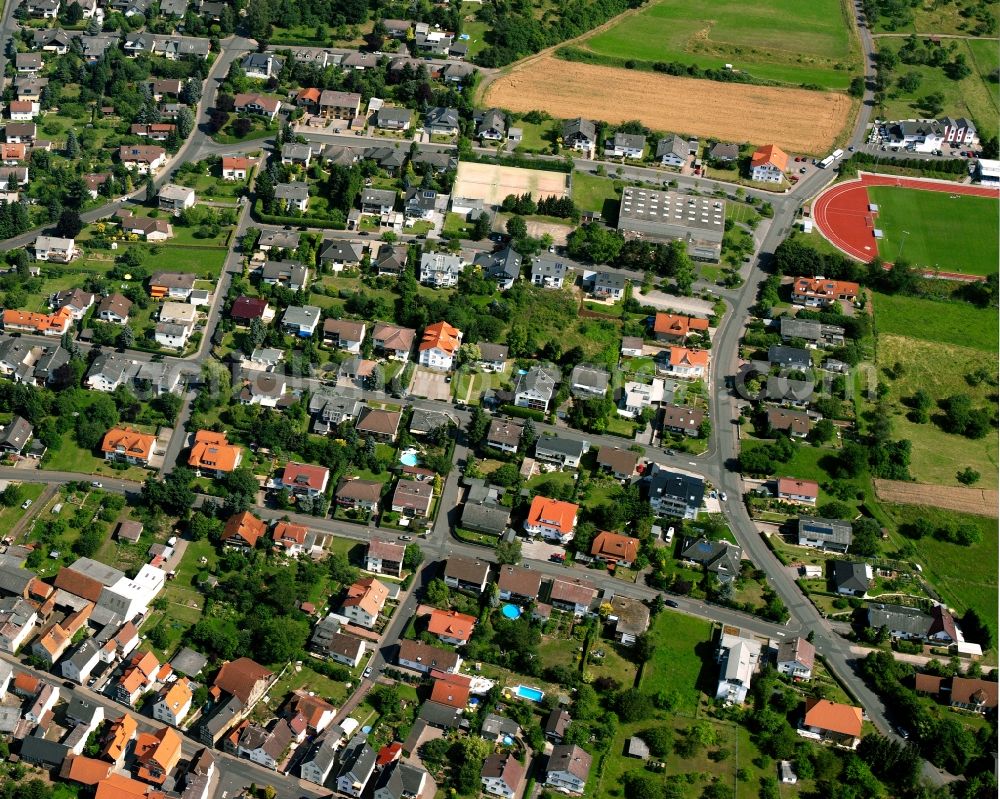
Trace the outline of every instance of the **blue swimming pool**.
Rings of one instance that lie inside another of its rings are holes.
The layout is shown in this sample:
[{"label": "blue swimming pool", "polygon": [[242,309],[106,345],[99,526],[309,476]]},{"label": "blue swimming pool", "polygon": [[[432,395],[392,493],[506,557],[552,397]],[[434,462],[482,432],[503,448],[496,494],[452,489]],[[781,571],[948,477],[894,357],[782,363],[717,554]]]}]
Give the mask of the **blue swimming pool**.
[{"label": "blue swimming pool", "polygon": [[513,738],[509,735],[505,735],[502,740],[503,744],[506,746],[512,746],[514,742]]},{"label": "blue swimming pool", "polygon": [[534,702],[540,702],[544,696],[544,692],[539,689],[522,685],[518,685],[513,692],[519,697]]},{"label": "blue swimming pool", "polygon": [[508,603],[503,606],[501,610],[503,616],[509,619],[515,619],[519,618],[523,611],[516,605]]},{"label": "blue swimming pool", "polygon": [[419,462],[418,450],[410,448],[400,454],[399,460],[403,465],[413,467],[417,466]]}]

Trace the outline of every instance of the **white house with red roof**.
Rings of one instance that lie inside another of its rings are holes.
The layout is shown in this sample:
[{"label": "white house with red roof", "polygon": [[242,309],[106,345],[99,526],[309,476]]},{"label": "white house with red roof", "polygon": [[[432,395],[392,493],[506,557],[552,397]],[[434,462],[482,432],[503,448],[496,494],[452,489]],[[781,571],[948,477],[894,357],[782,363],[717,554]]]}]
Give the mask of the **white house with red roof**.
[{"label": "white house with red roof", "polygon": [[524,526],[525,531],[532,535],[540,535],[547,539],[556,541],[565,544],[573,539],[579,507],[575,504],[563,501],[555,500],[540,496],[536,496],[532,501]]},{"label": "white house with red roof", "polygon": [[435,369],[448,370],[452,369],[456,355],[461,344],[463,335],[462,331],[443,321],[428,326],[425,330],[419,348],[419,361],[420,365]]},{"label": "white house with red roof", "polygon": [[316,496],[325,492],[329,483],[330,471],[325,467],[295,462],[289,462],[285,467],[280,478],[274,481],[274,485],[280,490],[285,488],[292,494]]}]

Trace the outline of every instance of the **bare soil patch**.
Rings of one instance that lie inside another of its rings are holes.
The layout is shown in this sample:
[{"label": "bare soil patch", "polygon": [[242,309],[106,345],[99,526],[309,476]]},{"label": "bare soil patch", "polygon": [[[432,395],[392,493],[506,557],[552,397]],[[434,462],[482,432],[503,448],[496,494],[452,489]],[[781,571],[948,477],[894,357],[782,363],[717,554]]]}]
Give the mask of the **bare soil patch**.
[{"label": "bare soil patch", "polygon": [[877,496],[883,501],[902,504],[922,505],[995,518],[998,517],[998,506],[1000,495],[996,490],[980,489],[969,487],[951,487],[876,479],[874,483]]},{"label": "bare soil patch", "polygon": [[793,153],[826,153],[849,120],[852,102],[845,94],[739,84],[677,77],[566,61],[548,55],[526,61],[495,80],[485,89],[483,104],[523,112],[542,108],[557,118],[587,117],[615,124],[637,119],[653,130],[670,131],[737,142],[774,143]]},{"label": "bare soil patch", "polygon": [[523,194],[529,191],[534,199],[551,196],[564,197],[568,192],[568,175],[562,172],[529,169],[492,164],[463,161],[459,165],[455,181],[453,194],[460,197],[480,199],[492,205],[499,205],[505,197],[511,194]]}]

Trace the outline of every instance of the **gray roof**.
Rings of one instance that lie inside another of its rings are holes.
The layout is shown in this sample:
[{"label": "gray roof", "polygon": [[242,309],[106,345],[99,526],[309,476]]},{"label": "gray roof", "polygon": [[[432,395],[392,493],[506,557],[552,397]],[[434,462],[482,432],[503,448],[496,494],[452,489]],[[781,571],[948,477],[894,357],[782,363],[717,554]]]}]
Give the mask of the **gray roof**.
[{"label": "gray roof", "polygon": [[412,117],[412,111],[406,108],[388,107],[382,107],[377,113],[377,124],[381,125],[388,122],[393,122],[408,123]]},{"label": "gray roof", "polygon": [[401,799],[406,796],[417,796],[427,772],[416,766],[411,765],[400,760],[396,760],[382,770],[375,787],[375,791],[384,791],[395,799]]},{"label": "gray roof", "polygon": [[454,423],[454,419],[444,412],[414,407],[409,428],[410,432],[428,432],[439,427]]},{"label": "gray roof", "polygon": [[[359,735],[352,739],[344,751],[338,777],[345,776],[361,777],[370,775],[374,767],[377,755],[374,749],[368,745],[367,741],[363,735]],[[357,778],[356,782],[363,781]]]},{"label": "gray roof", "polygon": [[499,535],[507,529],[510,521],[510,509],[499,505],[473,503],[467,502],[463,507],[460,524],[463,527],[477,531]]},{"label": "gray roof", "polygon": [[314,764],[320,771],[325,773],[329,771],[336,760],[337,748],[340,741],[343,737],[343,729],[337,725],[329,728],[316,740],[313,746],[303,759],[303,763]]},{"label": "gray roof", "polygon": [[649,496],[667,496],[686,503],[690,507],[698,508],[702,504],[705,486],[704,480],[700,477],[681,472],[674,472],[660,467],[651,470],[649,485]]},{"label": "gray roof", "polygon": [[807,350],[799,348],[776,345],[771,345],[768,350],[768,360],[770,364],[794,368],[808,369],[811,365],[811,358],[810,354]]},{"label": "gray roof", "polygon": [[766,398],[774,402],[788,401],[807,402],[812,395],[815,385],[812,380],[799,380],[772,375],[767,378],[766,389]]},{"label": "gray roof", "polygon": [[281,147],[281,159],[300,160],[305,161],[310,159],[312,152],[311,147],[307,144],[292,142],[288,142]]},{"label": "gray roof", "polygon": [[[65,744],[49,740],[33,735],[29,735],[22,740],[20,751],[21,760],[48,766],[60,766],[69,750]],[[44,733],[44,729],[38,728]]]},{"label": "gray roof", "polygon": [[803,516],[798,519],[798,533],[800,537],[815,538],[821,538],[827,541],[842,545],[849,546],[852,540],[852,527],[850,522],[839,520]]},{"label": "gray roof", "polygon": [[780,331],[783,338],[800,338],[810,341],[817,341],[829,336],[843,336],[846,330],[842,327],[822,324],[820,321],[787,317],[782,317],[780,321]]},{"label": "gray roof", "polygon": [[555,392],[555,388],[558,384],[560,379],[560,373],[555,367],[534,365],[524,374],[519,376],[515,389],[515,394],[530,391],[536,392],[545,397],[550,398]]},{"label": "gray roof", "polygon": [[276,199],[291,200],[300,200],[307,199],[309,195],[308,184],[301,181],[293,181],[286,183],[279,183],[274,188],[274,195]]},{"label": "gray roof", "polygon": [[290,283],[301,285],[304,284],[308,274],[307,268],[297,261],[281,260],[283,261],[267,260],[261,270],[261,277],[265,280],[279,280],[287,275]]},{"label": "gray roof", "polygon": [[0,564],[0,591],[18,596],[23,596],[28,586],[35,577],[34,573],[23,568],[10,564]]},{"label": "gray roof", "polygon": [[682,159],[686,159],[689,154],[689,144],[679,136],[671,136],[658,141],[655,157],[659,159],[668,154],[673,154]]},{"label": "gray roof", "polygon": [[454,729],[460,727],[460,718],[456,709],[440,703],[428,700],[423,703],[418,714],[418,718],[432,725]]},{"label": "gray roof", "polygon": [[87,378],[99,375],[103,375],[109,382],[113,382],[125,379],[132,371],[134,367],[133,362],[125,357],[113,352],[101,352],[95,359],[87,373]]},{"label": "gray roof", "polygon": [[587,451],[588,443],[583,441],[555,436],[542,435],[537,439],[535,448],[537,453],[543,451],[576,458],[580,457]]},{"label": "gray roof", "polygon": [[537,275],[560,279],[564,278],[569,269],[568,265],[565,263],[538,256],[533,259],[531,273],[533,278]]},{"label": "gray roof", "polygon": [[709,157],[715,160],[726,161],[736,160],[739,156],[739,148],[736,144],[717,142],[709,151]]},{"label": "gray roof", "polygon": [[502,134],[506,127],[506,118],[501,110],[494,108],[482,112],[476,115],[475,119],[477,126],[477,133],[479,135],[492,129],[499,130]]},{"label": "gray roof", "polygon": [[425,125],[441,127],[453,127],[457,128],[461,125],[457,109],[442,107],[431,107],[425,114]]},{"label": "gray roof", "polygon": [[613,139],[613,145],[619,148],[638,149],[642,149],[645,145],[646,140],[644,136],[637,134],[629,134],[621,132],[616,132]]},{"label": "gray roof", "polygon": [[17,452],[21,451],[33,433],[32,425],[26,420],[20,416],[14,416],[11,422],[0,428],[0,448],[8,448]]},{"label": "gray roof", "polygon": [[596,127],[595,123],[589,120],[581,118],[577,118],[564,123],[562,130],[562,135],[564,140],[579,134],[591,141],[594,141],[596,137]]},{"label": "gray roof", "polygon": [[857,592],[866,592],[870,586],[867,569],[867,564],[863,562],[852,562],[836,560],[833,564],[833,580],[837,589],[845,589]]},{"label": "gray roof", "polygon": [[185,646],[171,659],[170,664],[173,669],[188,677],[195,677],[204,669],[208,662],[205,656]]},{"label": "gray roof", "polygon": [[579,364],[572,370],[570,383],[573,385],[582,385],[597,391],[606,391],[609,383],[610,377],[607,371],[601,368],[583,364]]},{"label": "gray roof", "polygon": [[487,342],[479,344],[480,354],[480,360],[490,362],[505,362],[508,356],[509,350],[507,345],[496,344]]},{"label": "gray roof", "polygon": [[307,306],[289,306],[286,310],[283,319],[284,324],[288,325],[305,326],[311,326],[317,322],[321,315],[321,310],[319,307],[306,305]]},{"label": "gray roof", "polygon": [[601,271],[596,274],[594,280],[594,287],[604,287],[610,289],[624,289],[627,280],[625,276],[618,273]]},{"label": "gray roof", "polygon": [[481,730],[484,735],[494,736],[505,735],[515,736],[520,732],[520,728],[518,724],[512,720],[502,716],[492,713],[488,713],[484,719],[482,725]]},{"label": "gray roof", "polygon": [[377,189],[367,188],[362,191],[361,198],[361,206],[369,205],[393,206],[396,200],[397,194],[395,190]]},{"label": "gray roof", "polygon": [[684,559],[698,563],[706,567],[711,572],[731,578],[739,574],[742,552],[741,548],[729,542],[719,540],[713,541],[703,538],[685,539],[681,555]]},{"label": "gray roof", "polygon": [[515,280],[520,276],[523,257],[512,248],[508,246],[502,250],[492,253],[483,253],[475,257],[475,264],[481,267],[485,276],[491,279],[508,279]]},{"label": "gray roof", "polygon": [[332,239],[324,242],[319,256],[321,261],[342,261],[346,263],[359,262],[363,256],[363,245],[358,242],[348,241],[340,239]]},{"label": "gray roof", "polygon": [[431,189],[426,189],[414,187],[410,189],[406,192],[406,206],[418,209],[422,211],[432,211],[436,208],[438,193]]},{"label": "gray roof", "polygon": [[891,631],[899,631],[909,635],[922,637],[927,635],[933,620],[931,616],[919,609],[896,605],[880,604],[870,604],[868,610],[868,623],[870,627],[877,628],[886,627]]},{"label": "gray roof", "polygon": [[78,647],[68,661],[79,669],[83,668],[98,652],[98,647],[92,638],[87,638]]}]

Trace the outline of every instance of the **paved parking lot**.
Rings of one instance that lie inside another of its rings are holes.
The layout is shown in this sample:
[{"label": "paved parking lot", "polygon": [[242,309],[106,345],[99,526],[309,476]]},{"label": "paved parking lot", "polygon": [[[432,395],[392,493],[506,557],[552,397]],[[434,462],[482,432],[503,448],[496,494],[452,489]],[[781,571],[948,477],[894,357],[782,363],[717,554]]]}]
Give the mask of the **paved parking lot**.
[{"label": "paved parking lot", "polygon": [[451,396],[451,383],[445,382],[446,374],[418,367],[415,371],[409,391],[413,395],[432,400],[450,401]]}]

